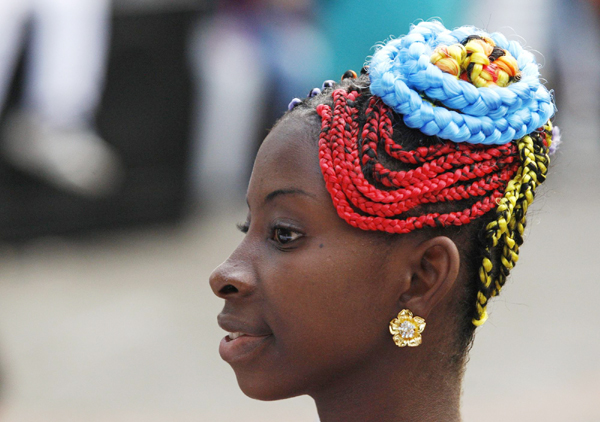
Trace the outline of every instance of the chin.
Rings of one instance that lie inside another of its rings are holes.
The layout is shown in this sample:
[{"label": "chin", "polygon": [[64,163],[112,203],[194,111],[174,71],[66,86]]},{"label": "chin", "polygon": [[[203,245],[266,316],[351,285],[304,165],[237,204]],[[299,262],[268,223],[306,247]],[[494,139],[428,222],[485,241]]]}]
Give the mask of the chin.
[{"label": "chin", "polygon": [[286,399],[298,396],[304,394],[298,386],[294,386],[289,377],[284,376],[277,376],[262,374],[243,374],[236,371],[236,377],[240,388],[245,395],[253,399],[264,401],[272,401]]}]

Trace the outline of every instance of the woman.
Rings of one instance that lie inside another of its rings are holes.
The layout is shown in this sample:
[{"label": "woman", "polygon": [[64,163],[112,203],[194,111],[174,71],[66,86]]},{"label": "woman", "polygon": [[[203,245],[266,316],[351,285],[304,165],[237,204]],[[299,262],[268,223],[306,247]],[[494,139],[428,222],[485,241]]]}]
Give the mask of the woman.
[{"label": "woman", "polygon": [[468,26],[450,32],[437,22],[425,22],[413,27],[407,36],[389,42],[377,51],[363,75],[347,72],[340,85],[326,81],[323,91],[314,89],[308,99],[291,101],[290,110],[267,136],[257,156],[248,191],[249,218],[240,229],[247,234],[237,250],[211,275],[212,290],[226,302],[218,323],[229,333],[220,344],[221,357],[231,364],[244,394],[265,401],[307,394],[315,399],[321,421],[458,421],[462,373],[475,328],[485,322],[487,300],[498,294],[518,257],[528,208],[538,184],[545,179],[553,135],[550,121],[555,109],[550,94],[539,82],[538,67],[532,55],[497,33],[490,35]]}]

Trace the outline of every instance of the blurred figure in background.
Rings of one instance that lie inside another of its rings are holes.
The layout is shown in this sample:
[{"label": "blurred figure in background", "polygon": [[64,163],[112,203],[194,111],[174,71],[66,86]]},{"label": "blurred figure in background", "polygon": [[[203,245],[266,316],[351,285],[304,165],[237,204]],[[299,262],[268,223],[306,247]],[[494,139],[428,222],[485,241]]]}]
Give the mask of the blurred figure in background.
[{"label": "blurred figure in background", "polygon": [[330,72],[325,39],[315,23],[313,0],[224,0],[219,3],[216,15],[208,20],[199,22],[192,41],[191,56],[202,103],[197,105],[197,126],[193,149],[192,174],[193,195],[211,208],[218,209],[241,199],[259,139],[265,137],[260,128],[271,126],[265,117],[271,110],[284,111],[293,97],[307,94],[310,89],[328,78]]},{"label": "blurred figure in background", "polygon": [[94,130],[95,111],[101,95],[105,70],[110,24],[110,0],[0,0],[0,109],[5,105],[8,90],[24,43],[28,40],[23,91],[20,107],[8,115],[3,135],[2,151],[6,160],[16,167],[43,179],[58,188],[87,196],[100,196],[111,192],[118,183],[121,166],[118,156],[112,149]]},{"label": "blurred figure in background", "polygon": [[[598,119],[600,112],[600,80],[597,76],[600,72],[600,62],[594,58],[600,57],[600,0],[555,0],[554,8],[549,25],[543,27],[548,31],[547,38],[553,49],[547,50],[554,53],[549,59],[556,67],[556,71],[559,82],[562,87],[561,95],[558,99],[560,110],[568,109],[568,113],[575,113],[594,131],[600,130]],[[597,150],[598,143],[596,139],[593,147]],[[579,140],[582,134],[578,133],[574,136]],[[556,28],[563,28],[558,32]]]}]

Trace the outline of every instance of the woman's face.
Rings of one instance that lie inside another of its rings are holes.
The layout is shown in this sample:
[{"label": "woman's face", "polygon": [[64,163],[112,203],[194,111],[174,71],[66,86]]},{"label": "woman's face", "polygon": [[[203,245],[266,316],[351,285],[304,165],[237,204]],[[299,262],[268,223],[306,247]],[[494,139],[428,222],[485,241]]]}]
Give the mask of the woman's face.
[{"label": "woman's face", "polygon": [[301,394],[313,394],[325,386],[329,387],[369,370],[376,357],[396,349],[388,331],[388,323],[397,313],[402,280],[410,283],[408,264],[403,264],[411,247],[410,241],[384,242],[379,235],[351,227],[337,215],[319,169],[317,141],[314,137],[314,129],[298,117],[291,116],[279,123],[266,138],[257,156],[248,190],[248,217],[244,228],[245,238],[227,260],[212,273],[210,280],[213,291],[226,302],[218,319],[222,329],[236,334],[224,337],[220,345],[220,355],[233,367],[242,390],[251,397],[266,400],[285,398]]}]

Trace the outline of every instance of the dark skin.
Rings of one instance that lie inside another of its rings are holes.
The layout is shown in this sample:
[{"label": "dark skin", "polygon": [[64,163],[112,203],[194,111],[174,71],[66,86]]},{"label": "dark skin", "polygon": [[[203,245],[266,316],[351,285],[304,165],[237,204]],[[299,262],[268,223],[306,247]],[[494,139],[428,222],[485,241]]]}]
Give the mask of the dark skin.
[{"label": "dark skin", "polygon": [[[233,366],[240,387],[247,396],[263,400],[276,400],[306,394],[314,398],[322,422],[459,421],[460,372],[444,362],[453,345],[453,304],[460,287],[460,257],[456,246],[447,236],[429,237],[422,233],[397,236],[391,241],[380,234],[353,228],[338,216],[327,191],[318,164],[318,146],[307,121],[291,114],[279,123],[266,138],[257,156],[248,191],[249,213],[244,240],[226,261],[213,272],[209,281],[215,294],[226,301],[218,322],[227,331],[247,334],[232,341],[228,337],[222,341],[221,356]],[[397,348],[388,330],[389,323],[404,308],[427,320],[421,347]]]}]

